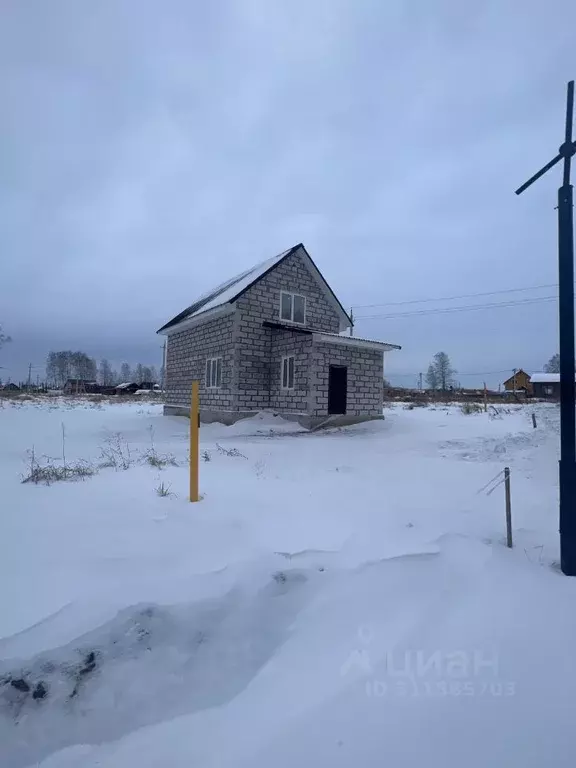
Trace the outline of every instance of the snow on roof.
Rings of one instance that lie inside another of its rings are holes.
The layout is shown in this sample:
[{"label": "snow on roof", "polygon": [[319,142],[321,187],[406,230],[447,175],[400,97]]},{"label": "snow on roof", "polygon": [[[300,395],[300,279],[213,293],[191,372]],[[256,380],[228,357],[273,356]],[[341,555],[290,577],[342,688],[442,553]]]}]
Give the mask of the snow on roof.
[{"label": "snow on roof", "polygon": [[298,245],[260,263],[228,280],[200,297],[182,312],[158,330],[165,330],[185,320],[230,302],[260,277],[290,253],[300,247],[299,243]]},{"label": "snow on roof", "polygon": [[125,389],[131,386],[133,386],[133,383],[131,382],[123,382],[125,383],[118,384],[116,387],[116,389]]},{"label": "snow on roof", "polygon": [[560,380],[560,373],[552,373],[539,372],[531,374],[531,383],[558,383]]}]

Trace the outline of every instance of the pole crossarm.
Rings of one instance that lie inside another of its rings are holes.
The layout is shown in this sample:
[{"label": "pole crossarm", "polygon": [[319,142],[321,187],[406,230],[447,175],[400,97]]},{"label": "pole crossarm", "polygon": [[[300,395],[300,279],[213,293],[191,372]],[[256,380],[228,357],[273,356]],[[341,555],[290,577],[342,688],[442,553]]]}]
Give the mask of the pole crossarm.
[{"label": "pole crossarm", "polygon": [[573,106],[574,104],[574,81],[568,82],[565,133],[565,141],[560,147],[557,155],[515,191],[516,196],[523,192],[552,168],[561,160],[565,160],[563,183],[567,186],[570,182],[570,160],[576,153],[576,141],[572,141]]},{"label": "pole crossarm", "polygon": [[565,144],[561,149],[563,149],[547,164],[516,190],[514,194],[518,195],[522,193],[536,181],[563,159],[573,157],[576,153],[576,140],[570,146],[567,152],[564,148]]}]

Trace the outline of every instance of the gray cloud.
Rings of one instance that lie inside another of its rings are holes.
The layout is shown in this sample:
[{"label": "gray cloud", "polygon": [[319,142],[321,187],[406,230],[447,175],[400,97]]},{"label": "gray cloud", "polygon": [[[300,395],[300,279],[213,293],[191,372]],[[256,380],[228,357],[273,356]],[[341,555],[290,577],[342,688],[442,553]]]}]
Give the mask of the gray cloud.
[{"label": "gray cloud", "polygon": [[[302,240],[346,305],[373,304],[549,283],[556,281],[555,174],[518,199],[512,191],[554,153],[561,140],[565,81],[576,74],[572,40],[576,11],[573,1],[497,0],[475,5],[449,0],[428,3],[370,0],[223,1],[215,3],[139,0],[22,2],[5,0],[0,11],[0,98],[4,109],[0,130],[0,255],[0,319],[16,340],[0,354],[16,379],[29,359],[40,365],[49,348],[76,346],[100,357],[158,360],[155,329],[214,283]],[[536,304],[511,309],[358,322],[358,333],[403,344],[405,350],[388,358],[389,373],[416,374],[439,348],[447,349],[460,372],[539,367],[556,348],[555,305]]]}]

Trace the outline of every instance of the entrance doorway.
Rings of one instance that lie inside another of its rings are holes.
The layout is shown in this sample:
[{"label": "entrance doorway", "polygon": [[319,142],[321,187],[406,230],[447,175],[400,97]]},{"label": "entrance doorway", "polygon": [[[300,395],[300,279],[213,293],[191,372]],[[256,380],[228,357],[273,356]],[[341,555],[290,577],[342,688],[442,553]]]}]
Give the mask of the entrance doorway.
[{"label": "entrance doorway", "polygon": [[347,366],[331,365],[329,367],[328,396],[328,415],[341,415],[346,414],[347,396]]}]

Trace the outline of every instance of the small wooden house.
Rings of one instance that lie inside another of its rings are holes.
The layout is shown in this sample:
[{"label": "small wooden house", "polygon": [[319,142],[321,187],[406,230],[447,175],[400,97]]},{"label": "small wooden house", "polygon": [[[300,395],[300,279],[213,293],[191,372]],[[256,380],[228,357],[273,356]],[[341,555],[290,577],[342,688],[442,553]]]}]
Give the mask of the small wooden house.
[{"label": "small wooden house", "polygon": [[560,395],[560,373],[534,373],[531,378],[533,387],[533,393],[535,397],[549,399],[559,399]]},{"label": "small wooden house", "polygon": [[531,375],[527,373],[522,369],[517,369],[512,376],[503,382],[504,390],[510,392],[522,392],[526,394],[532,394],[532,386]]}]

